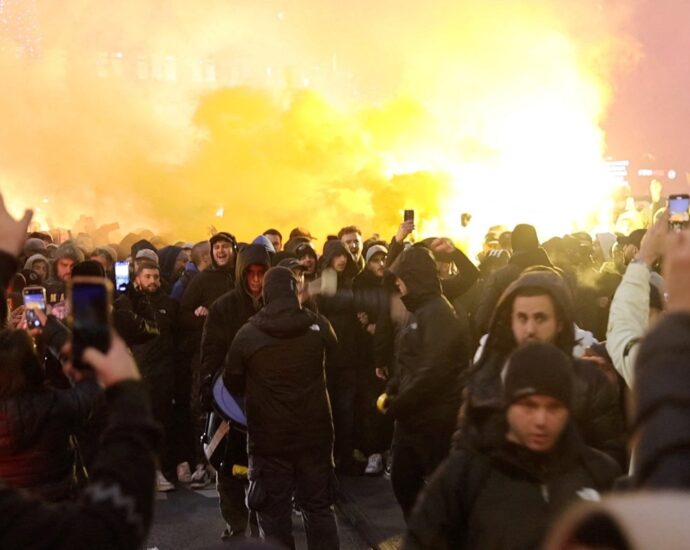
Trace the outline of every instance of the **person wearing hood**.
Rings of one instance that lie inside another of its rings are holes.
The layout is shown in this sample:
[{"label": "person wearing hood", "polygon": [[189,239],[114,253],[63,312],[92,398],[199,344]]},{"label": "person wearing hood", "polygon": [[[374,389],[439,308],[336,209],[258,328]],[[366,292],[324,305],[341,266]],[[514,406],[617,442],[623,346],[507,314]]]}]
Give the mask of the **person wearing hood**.
[{"label": "person wearing hood", "polygon": [[484,283],[482,294],[475,316],[475,324],[480,334],[486,334],[495,307],[506,288],[528,267],[539,266],[554,267],[544,249],[539,246],[539,242],[535,228],[528,224],[517,224],[512,232],[511,239],[513,253],[507,265],[493,272]]},{"label": "person wearing hood", "polygon": [[298,297],[298,281],[288,268],[278,266],[271,269],[265,275],[263,289],[264,308],[250,318],[233,340],[225,365],[223,380],[232,393],[245,395],[247,421],[250,484],[247,500],[249,507],[257,512],[262,538],[273,538],[289,548],[296,548],[292,533],[292,497],[303,515],[309,548],[337,549],[339,545],[337,529],[333,510],[334,480],[332,456],[333,444],[333,427],[325,376],[325,357],[336,351],[336,336],[329,322],[323,316],[301,307]]},{"label": "person wearing hood", "polygon": [[23,273],[29,285],[42,285],[48,278],[50,265],[45,256],[37,253],[29,257],[24,264]]},{"label": "person wearing hood", "polygon": [[455,449],[435,473],[414,509],[402,547],[406,550],[452,548],[539,548],[552,523],[568,505],[579,500],[599,500],[601,493],[610,490],[621,470],[610,457],[584,445],[572,421],[573,379],[570,358],[553,345],[534,343],[515,351],[511,356],[502,395],[501,413],[490,430],[483,433],[469,446]]},{"label": "person wearing hood", "polygon": [[[242,326],[263,307],[262,287],[264,275],[270,267],[270,257],[264,245],[251,244],[241,250],[238,256],[235,288],[219,297],[211,306],[204,325],[201,346],[202,404],[210,411],[212,401],[211,390],[214,378],[222,369],[226,356],[235,336]],[[244,437],[227,439],[226,452],[227,460],[222,461],[227,468],[219,470],[217,480],[221,511],[227,526],[222,537],[244,536],[248,522],[248,513],[244,502],[246,481],[232,475],[232,466],[246,460],[246,447]]]},{"label": "person wearing hood", "polygon": [[[482,354],[475,362],[467,376],[467,390],[458,437],[466,437],[474,430],[480,430],[490,416],[500,411],[500,399],[508,356],[517,348],[532,342],[551,343],[572,357],[576,341],[571,294],[566,284],[555,270],[544,269],[525,272],[508,287],[496,306]],[[607,453],[624,466],[626,459],[624,418],[618,405],[617,389],[593,362],[574,358],[571,364],[576,383],[572,411],[572,417],[586,444]]]},{"label": "person wearing hood", "polygon": [[189,253],[178,246],[171,245],[162,248],[157,253],[160,267],[162,288],[169,294],[174,284],[181,275],[185,267],[185,265],[189,260]]},{"label": "person wearing hood", "polygon": [[411,315],[398,336],[395,375],[389,382],[386,393],[379,398],[379,408],[395,420],[392,453],[391,479],[395,496],[407,520],[415,501],[427,478],[447,455],[461,398],[460,374],[469,362],[468,350],[464,348],[459,321],[451,305],[443,295],[435,261],[432,252],[424,247],[413,247],[401,254],[395,272],[403,303]]},{"label": "person wearing hood", "polygon": [[307,282],[314,281],[318,275],[318,255],[316,251],[309,242],[302,242],[294,249],[294,255],[305,268],[304,277]]},{"label": "person wearing hood", "polygon": [[74,265],[85,260],[84,254],[77,246],[70,241],[67,241],[59,246],[55,252],[51,278],[46,282],[47,298],[48,303],[53,304],[65,300],[66,283],[71,277],[71,272]]},{"label": "person wearing hood", "polygon": [[325,292],[318,294],[316,302],[319,311],[329,320],[338,338],[337,352],[328,357],[326,364],[328,387],[333,412],[335,428],[335,458],[337,471],[348,474],[360,473],[353,457],[355,425],[355,404],[357,381],[358,352],[360,324],[357,318],[352,291],[353,280],[359,271],[355,261],[346,244],[337,238],[326,242],[321,260],[321,279]]}]

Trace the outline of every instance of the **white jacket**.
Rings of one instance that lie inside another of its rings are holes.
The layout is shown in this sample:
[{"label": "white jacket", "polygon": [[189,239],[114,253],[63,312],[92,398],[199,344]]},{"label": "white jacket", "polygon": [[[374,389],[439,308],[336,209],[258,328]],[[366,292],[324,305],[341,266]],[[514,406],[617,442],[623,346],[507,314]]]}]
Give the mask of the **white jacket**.
[{"label": "white jacket", "polygon": [[639,346],[639,342],[646,331],[649,323],[650,299],[649,301],[651,272],[646,265],[639,263],[631,263],[627,268],[622,280],[616,291],[611,304],[607,330],[606,347],[616,370],[624,379],[628,387],[632,389],[634,373],[634,366]]}]

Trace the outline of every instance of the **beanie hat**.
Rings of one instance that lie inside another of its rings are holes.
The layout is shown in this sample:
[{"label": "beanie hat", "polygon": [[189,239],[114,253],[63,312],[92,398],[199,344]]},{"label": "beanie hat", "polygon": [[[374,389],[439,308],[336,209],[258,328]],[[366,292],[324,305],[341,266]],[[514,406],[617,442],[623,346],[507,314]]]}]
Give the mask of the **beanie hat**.
[{"label": "beanie hat", "polygon": [[213,235],[209,240],[211,247],[218,241],[224,241],[228,242],[234,246],[232,247],[237,247],[237,241],[235,236],[228,232],[222,231]]},{"label": "beanie hat", "polygon": [[366,252],[365,259],[367,263],[371,260],[374,255],[378,253],[388,254],[388,250],[385,246],[376,244],[368,248]]},{"label": "beanie hat", "polygon": [[150,249],[142,249],[137,252],[135,259],[139,260],[144,259],[149,260],[153,262],[157,265],[159,265],[159,259],[158,254],[154,251]]},{"label": "beanie hat", "polygon": [[28,257],[38,253],[45,254],[46,252],[46,245],[44,241],[38,238],[30,238],[26,240],[23,249],[24,255]]},{"label": "beanie hat", "polygon": [[511,235],[511,240],[513,251],[517,252],[533,250],[539,248],[539,242],[535,228],[531,225],[527,224],[519,224],[515,226]]},{"label": "beanie hat", "polygon": [[510,357],[504,384],[504,403],[507,408],[516,401],[525,397],[533,395],[546,395],[558,400],[570,409],[572,405],[573,379],[571,359],[556,347],[550,344],[534,343],[517,349]]}]

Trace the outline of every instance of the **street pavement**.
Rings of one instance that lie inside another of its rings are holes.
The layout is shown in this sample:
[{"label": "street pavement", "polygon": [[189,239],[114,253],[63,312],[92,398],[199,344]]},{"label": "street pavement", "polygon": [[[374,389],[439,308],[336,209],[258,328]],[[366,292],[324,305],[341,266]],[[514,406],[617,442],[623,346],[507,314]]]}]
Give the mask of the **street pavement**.
[{"label": "street pavement", "polygon": [[[399,540],[404,528],[402,516],[394,500],[389,480],[382,477],[375,478],[363,477],[340,478],[340,497],[336,510],[342,550],[365,550],[372,548],[383,550],[396,550],[399,546]],[[218,506],[218,495],[213,487],[201,490],[193,490],[179,485],[176,491],[165,493],[157,493],[153,525],[145,548],[163,550],[189,550],[224,547],[220,544],[220,535],[224,527]],[[306,549],[306,540],[301,519],[297,514],[293,514],[293,531],[298,549]]]}]

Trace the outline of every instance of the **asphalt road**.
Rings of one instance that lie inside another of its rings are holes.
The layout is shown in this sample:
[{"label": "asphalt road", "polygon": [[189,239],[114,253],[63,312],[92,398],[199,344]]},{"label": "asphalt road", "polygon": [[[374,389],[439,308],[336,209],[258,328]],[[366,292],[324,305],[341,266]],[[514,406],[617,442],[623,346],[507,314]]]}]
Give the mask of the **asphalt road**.
[{"label": "asphalt road", "polygon": [[[220,547],[220,536],[224,526],[218,507],[218,496],[214,488],[194,491],[180,486],[177,490],[166,493],[157,493],[157,498],[154,516],[154,522],[146,545],[146,549],[171,550],[190,550],[214,547]],[[344,518],[338,516],[338,524],[342,550],[366,550],[370,548]],[[306,540],[301,518],[293,513],[293,531],[298,549],[306,549]]]}]

